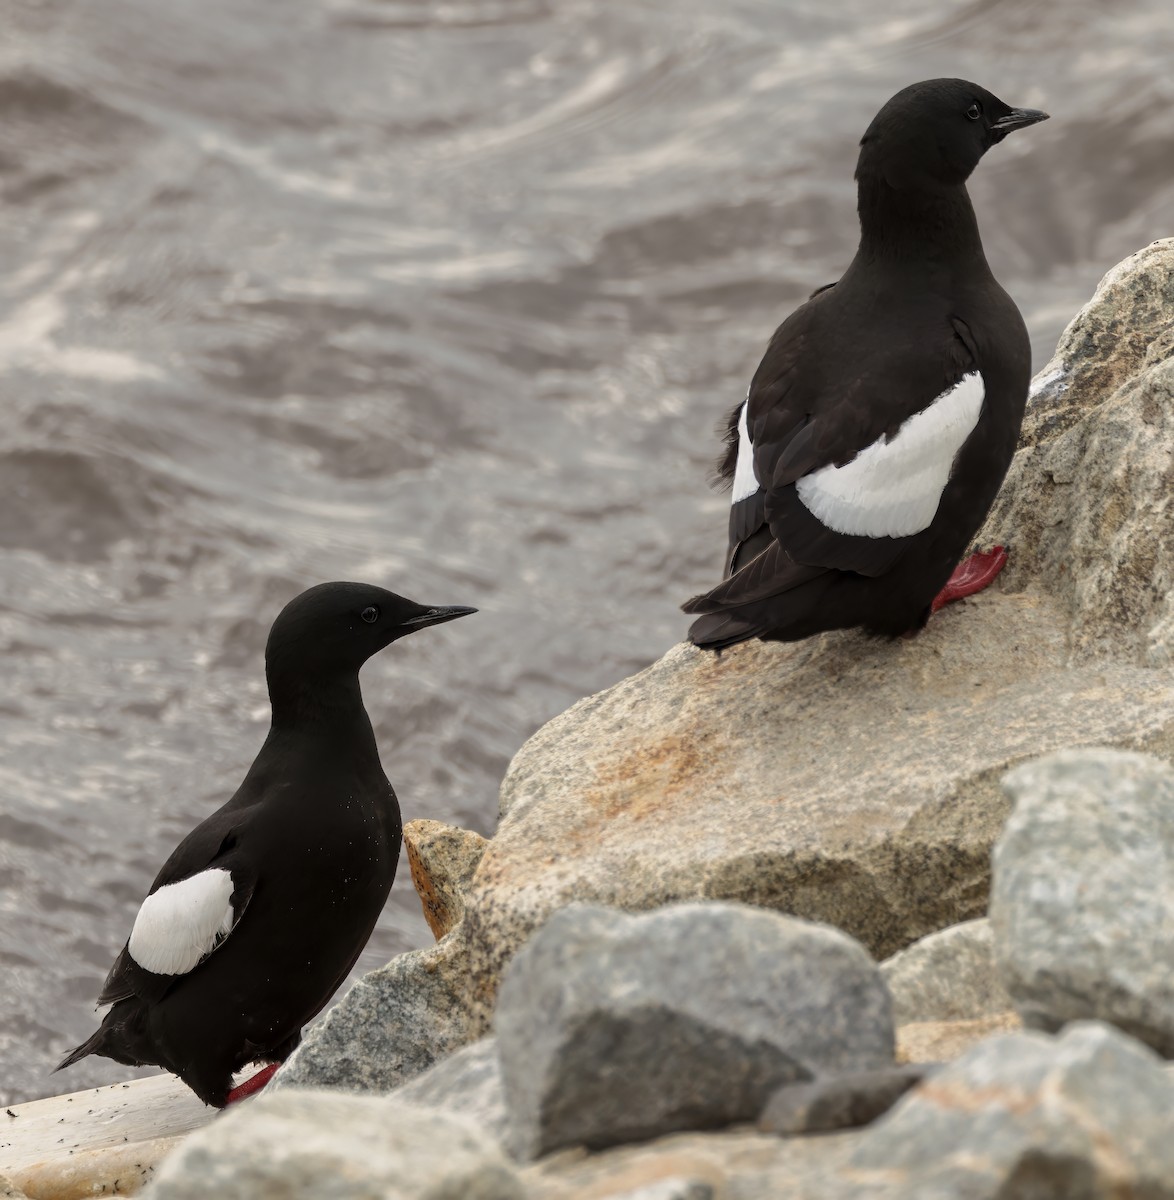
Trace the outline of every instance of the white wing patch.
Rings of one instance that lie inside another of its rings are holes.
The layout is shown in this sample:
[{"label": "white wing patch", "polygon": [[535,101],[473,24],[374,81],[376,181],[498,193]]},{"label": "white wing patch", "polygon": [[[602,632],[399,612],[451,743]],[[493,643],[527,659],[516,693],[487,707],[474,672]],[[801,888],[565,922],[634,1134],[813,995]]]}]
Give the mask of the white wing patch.
[{"label": "white wing patch", "polygon": [[752,495],[759,490],[760,485],[754,469],[752,446],[748,430],[748,395],[739,412],[738,427],[739,441],[731,497],[731,505]]},{"label": "white wing patch", "polygon": [[842,534],[899,537],[919,533],[932,523],[957,453],[977,425],[986,391],[980,374],[970,373],[952,388],[939,395],[927,408],[905,420],[891,440],[879,439],[842,467],[827,466],[797,480],[796,489],[801,502],[827,527]]},{"label": "white wing patch", "polygon": [[233,911],[231,900],[234,886],[229,870],[214,868],[161,888],[146,898],[139,910],[128,943],[130,955],[141,967],[156,974],[177,975],[191,971],[233,928]]}]

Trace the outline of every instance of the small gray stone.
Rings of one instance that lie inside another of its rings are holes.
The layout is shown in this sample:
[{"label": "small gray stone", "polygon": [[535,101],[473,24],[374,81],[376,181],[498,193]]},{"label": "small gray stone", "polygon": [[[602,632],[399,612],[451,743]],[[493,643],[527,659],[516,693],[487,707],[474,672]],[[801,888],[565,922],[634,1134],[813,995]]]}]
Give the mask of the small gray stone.
[{"label": "small gray stone", "polygon": [[488,1135],[469,1119],[398,1103],[386,1097],[370,1097],[306,1090],[261,1096],[227,1112],[209,1126],[190,1135],[163,1164],[147,1194],[153,1200],[254,1200],[258,1197],[312,1197],[316,1200],[517,1200],[524,1200],[525,1190],[513,1167]]},{"label": "small gray stone", "polygon": [[715,1193],[711,1185],[703,1181],[685,1178],[670,1178],[659,1180],[632,1190],[612,1194],[606,1200],[714,1200]]},{"label": "small gray stone", "polygon": [[458,964],[453,962],[453,943],[447,939],[428,949],[405,953],[359,979],[326,1016],[307,1031],[303,1041],[275,1077],[268,1090],[278,1091],[286,1087],[335,1087],[355,1091],[387,1091],[411,1079],[477,1035],[476,1024]]},{"label": "small gray stone", "polygon": [[391,1097],[400,1102],[440,1109],[473,1119],[504,1144],[507,1138],[508,1124],[496,1038],[488,1037],[461,1049],[393,1092]]},{"label": "small gray stone", "polygon": [[809,1082],[787,1085],[774,1092],[756,1123],[761,1131],[787,1136],[858,1127],[868,1124],[887,1111],[909,1090],[938,1068],[931,1064],[904,1064],[873,1070],[819,1078]]},{"label": "small gray stone", "polygon": [[993,939],[989,919],[981,918],[958,924],[922,938],[882,963],[880,969],[893,999],[894,1020],[898,1026],[913,1022],[971,1020],[1007,1011],[1013,1007],[1011,998],[999,978],[994,958]]},{"label": "small gray stone", "polygon": [[1174,769],[1147,755],[1097,749],[1070,750],[1029,763],[1008,774],[1004,782],[1016,806],[995,849],[991,913],[999,968],[1026,1026],[1052,1030],[1073,1019],[1094,1017],[1109,1021],[1168,1056],[1174,1056],[1174,833]]},{"label": "small gray stone", "polygon": [[[893,1110],[864,1133],[841,1177],[847,1180],[876,1180],[878,1186],[866,1195],[904,1200],[1116,1200],[1124,1196],[1158,1200],[1174,1199],[1174,1139],[1170,1136],[1174,1085],[1153,1052],[1109,1025],[1089,1022],[1070,1025],[1058,1039],[1036,1032],[1008,1034],[986,1041],[909,1094]],[[866,1192],[847,1190],[830,1194],[858,1197]]]},{"label": "small gray stone", "polygon": [[833,928],[742,905],[692,902],[638,916],[578,904],[558,912],[513,960],[502,983],[495,1019],[513,1147],[528,1158],[571,1144],[601,1147],[683,1129],[716,1127],[756,1117],[775,1087],[818,1074],[884,1066],[892,1062],[893,1034],[889,997],[874,963],[859,944]]}]

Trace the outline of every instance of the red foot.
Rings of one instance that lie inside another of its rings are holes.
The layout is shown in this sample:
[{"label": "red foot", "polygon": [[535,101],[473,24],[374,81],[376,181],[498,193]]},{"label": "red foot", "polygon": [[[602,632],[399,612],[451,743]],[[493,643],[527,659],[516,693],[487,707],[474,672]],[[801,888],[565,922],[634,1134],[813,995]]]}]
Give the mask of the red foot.
[{"label": "red foot", "polygon": [[944,587],[934,599],[931,606],[931,612],[936,612],[948,603],[974,594],[986,588],[997,576],[1006,564],[1008,557],[1005,547],[997,546],[986,552],[976,552],[957,566]]},{"label": "red foot", "polygon": [[254,1075],[236,1087],[230,1090],[225,1101],[226,1106],[243,1099],[263,1089],[278,1069],[280,1064],[272,1064],[265,1067]]}]

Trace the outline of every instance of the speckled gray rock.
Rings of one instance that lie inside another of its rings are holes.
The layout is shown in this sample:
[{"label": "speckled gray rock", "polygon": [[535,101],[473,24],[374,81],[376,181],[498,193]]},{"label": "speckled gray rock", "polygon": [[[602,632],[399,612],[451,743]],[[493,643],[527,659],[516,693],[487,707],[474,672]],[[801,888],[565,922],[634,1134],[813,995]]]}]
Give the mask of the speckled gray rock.
[{"label": "speckled gray rock", "polygon": [[1170,1114],[1174,1109],[1174,1077],[1147,1048],[1106,1025],[1071,1025],[1059,1039],[1035,1032],[994,1036],[907,1094],[890,1112],[865,1129],[805,1137],[777,1137],[738,1127],[724,1132],[680,1134],[583,1156],[553,1154],[521,1172],[534,1200],[613,1200],[651,1180],[695,1179],[707,1183],[720,1200],[1145,1200],[1174,1200],[1174,1141],[1170,1137]]},{"label": "speckled gray rock", "polygon": [[837,930],[737,904],[682,904],[639,916],[577,904],[557,913],[513,960],[501,987],[495,1021],[513,1148],[528,1158],[574,1143],[597,1147],[651,1137],[678,1129],[709,1128],[755,1117],[775,1087],[820,1073],[879,1067],[892,1062],[893,1036],[889,998],[876,968],[863,948]]},{"label": "speckled gray rock", "polygon": [[508,1125],[499,1057],[495,1038],[489,1036],[461,1049],[392,1093],[392,1098],[400,1102],[439,1109],[473,1119],[504,1145],[507,1141]]},{"label": "speckled gray rock", "polygon": [[[1042,594],[1007,596],[993,591],[942,612],[916,640],[886,642],[838,632],[793,645],[747,643],[717,656],[681,644],[645,671],[577,705],[541,729],[516,754],[502,787],[503,818],[466,892],[466,928],[480,985],[489,988],[511,954],[550,913],[575,899],[642,910],[685,898],[736,899],[835,924],[883,958],[929,932],[986,913],[991,847],[1010,808],[997,782],[1006,767],[1042,751],[1091,740],[1132,746],[1147,738],[1174,739],[1174,674],[1123,664],[1072,665],[1063,615]],[[825,742],[828,729],[847,731],[832,747]]]},{"label": "speckled gray rock", "polygon": [[909,1094],[888,1115],[867,1129],[840,1178],[880,1184],[875,1191],[836,1191],[831,1194],[909,1200],[1119,1200],[1123,1197],[1174,1198],[1174,1138],[1170,1137],[1174,1084],[1155,1054],[1117,1030],[1099,1023],[1078,1023],[1056,1038],[1037,1032],[1009,1034],[988,1040]]},{"label": "speckled gray rock", "polygon": [[882,963],[879,968],[893,998],[894,1020],[898,1026],[912,1022],[969,1020],[1005,1012],[1013,1007],[1011,998],[999,978],[994,958],[993,938],[988,918],[981,918],[959,924],[926,936]]},{"label": "speckled gray rock", "polygon": [[761,1131],[786,1136],[825,1132],[867,1125],[887,1111],[909,1090],[938,1069],[934,1064],[901,1064],[878,1069],[821,1077],[811,1081],[786,1085],[774,1092],[758,1118],[757,1126]]},{"label": "speckled gray rock", "polygon": [[411,1079],[469,1041],[480,1014],[468,993],[462,957],[450,938],[431,948],[405,953],[358,980],[335,1006],[306,1032],[302,1043],[268,1086],[272,1092],[289,1087],[337,1087],[355,1091],[387,1091]]},{"label": "speckled gray rock", "polygon": [[188,1137],[164,1163],[146,1195],[155,1200],[254,1200],[258,1197],[312,1197],[317,1200],[501,1200],[524,1200],[526,1193],[516,1173],[495,1142],[473,1122],[463,1118],[401,1104],[384,1097],[362,1097],[312,1091],[295,1091],[257,1097]]},{"label": "speckled gray rock", "polygon": [[1074,648],[1083,655],[1113,656],[1161,667],[1174,663],[1174,540],[1171,536],[1169,499],[1174,476],[1174,237],[1152,243],[1111,270],[1062,336],[1052,359],[1036,378],[1018,453],[979,540],[984,544],[1007,542],[1013,551],[1001,585],[1006,592],[1045,588],[1063,606]]},{"label": "speckled gray rock", "polygon": [[1110,1021],[1169,1057],[1174,1053],[1174,772],[1168,764],[1146,755],[1089,749],[1063,752],[1025,765],[1008,774],[1005,783],[1016,807],[995,850],[991,914],[1000,971],[1026,1025],[1050,1030],[1079,1017],[1095,1017]]}]

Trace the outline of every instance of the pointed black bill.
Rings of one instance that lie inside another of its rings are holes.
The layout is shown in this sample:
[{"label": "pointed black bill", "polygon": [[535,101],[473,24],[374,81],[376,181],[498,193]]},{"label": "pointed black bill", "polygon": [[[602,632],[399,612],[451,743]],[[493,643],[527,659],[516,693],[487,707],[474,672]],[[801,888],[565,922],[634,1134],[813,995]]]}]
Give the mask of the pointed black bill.
[{"label": "pointed black bill", "polygon": [[413,617],[402,622],[400,627],[413,630],[445,622],[478,612],[476,608],[464,606],[439,606],[428,608]]},{"label": "pointed black bill", "polygon": [[992,129],[1003,134],[1049,119],[1049,114],[1040,110],[1024,109],[1014,109],[993,123]]}]

